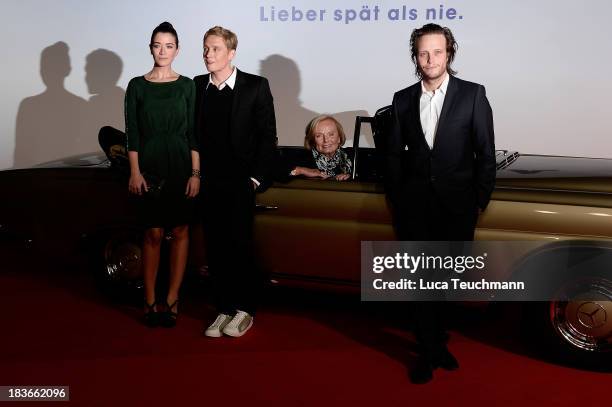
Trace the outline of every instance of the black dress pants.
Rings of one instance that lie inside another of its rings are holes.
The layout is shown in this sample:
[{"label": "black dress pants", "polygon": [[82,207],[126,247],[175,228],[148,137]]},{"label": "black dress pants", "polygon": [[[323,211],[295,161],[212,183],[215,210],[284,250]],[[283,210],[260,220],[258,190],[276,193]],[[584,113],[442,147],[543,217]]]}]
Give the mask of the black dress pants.
[{"label": "black dress pants", "polygon": [[[396,229],[399,240],[406,241],[472,241],[478,215],[476,207],[466,213],[454,213],[438,198],[433,190],[429,190],[428,193],[415,195],[412,199],[418,199],[408,208],[400,208],[396,215]],[[448,335],[446,331],[447,304],[443,294],[439,301],[412,301],[409,306],[415,326],[415,334],[424,356],[428,357],[434,355],[446,346]]]},{"label": "black dress pants", "polygon": [[209,270],[212,280],[216,307],[218,312],[233,315],[238,309],[254,315],[259,291],[261,284],[261,279],[255,263],[253,241],[253,227],[255,207],[255,194],[252,182],[248,177],[240,178],[236,180],[221,180],[214,182],[204,181],[201,194],[203,222]]}]

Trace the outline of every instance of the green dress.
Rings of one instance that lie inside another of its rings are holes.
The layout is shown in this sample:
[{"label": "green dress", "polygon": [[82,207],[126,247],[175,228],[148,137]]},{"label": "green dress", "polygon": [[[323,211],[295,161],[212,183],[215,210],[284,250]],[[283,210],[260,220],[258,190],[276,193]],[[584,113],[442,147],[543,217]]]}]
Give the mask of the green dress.
[{"label": "green dress", "polygon": [[187,182],[191,174],[191,150],[199,151],[194,132],[195,84],[191,79],[183,76],[172,82],[159,83],[147,81],[142,75],[131,79],[126,90],[125,103],[125,120],[128,151],[137,151],[140,171],[150,185],[161,187],[138,198],[140,220],[145,227],[172,227],[189,223],[193,215],[194,205],[193,199],[187,199],[185,193]]}]

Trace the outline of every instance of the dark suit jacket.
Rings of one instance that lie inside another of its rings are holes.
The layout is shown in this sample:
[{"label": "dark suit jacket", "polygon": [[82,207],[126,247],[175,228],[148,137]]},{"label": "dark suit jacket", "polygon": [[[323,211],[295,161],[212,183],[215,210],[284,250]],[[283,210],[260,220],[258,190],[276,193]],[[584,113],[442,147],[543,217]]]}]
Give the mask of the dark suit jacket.
[{"label": "dark suit jacket", "polygon": [[[273,101],[268,81],[262,77],[237,70],[236,82],[233,91],[233,100],[230,127],[231,144],[235,158],[239,160],[247,170],[250,176],[258,180],[261,184],[257,191],[264,190],[272,181],[272,175],[277,143],[275,115]],[[196,108],[195,131],[196,136],[201,139],[203,132],[204,93],[209,81],[209,74],[194,77],[196,88]]]},{"label": "dark suit jacket", "polygon": [[398,92],[394,95],[392,107],[392,120],[387,147],[387,187],[392,202],[398,210],[419,210],[424,203],[423,194],[435,193],[444,206],[454,213],[466,213],[480,208],[485,209],[489,201],[495,184],[496,168],[492,111],[485,94],[485,88],[481,85],[462,80],[451,75],[439,120],[433,148],[428,147],[421,124],[419,106],[421,91],[420,82]]}]

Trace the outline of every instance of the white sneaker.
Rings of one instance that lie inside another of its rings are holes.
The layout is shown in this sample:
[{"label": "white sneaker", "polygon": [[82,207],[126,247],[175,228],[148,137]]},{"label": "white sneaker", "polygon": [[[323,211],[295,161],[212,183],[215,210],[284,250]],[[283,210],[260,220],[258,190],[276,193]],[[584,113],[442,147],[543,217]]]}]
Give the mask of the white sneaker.
[{"label": "white sneaker", "polygon": [[233,318],[225,327],[222,331],[226,335],[234,337],[239,337],[243,335],[252,327],[253,323],[253,317],[247,313],[243,311],[238,310],[236,314]]},{"label": "white sneaker", "polygon": [[226,314],[220,313],[215,320],[204,332],[205,335],[209,337],[221,337],[223,329],[227,326],[230,321],[232,321],[232,317]]}]

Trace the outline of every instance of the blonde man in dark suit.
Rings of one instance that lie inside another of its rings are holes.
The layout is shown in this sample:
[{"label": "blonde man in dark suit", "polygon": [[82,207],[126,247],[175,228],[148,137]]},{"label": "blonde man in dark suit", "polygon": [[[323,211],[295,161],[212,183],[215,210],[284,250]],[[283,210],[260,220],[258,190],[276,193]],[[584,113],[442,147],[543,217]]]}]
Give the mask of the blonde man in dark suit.
[{"label": "blonde man in dark suit", "polygon": [[252,234],[255,204],[255,193],[264,190],[270,181],[277,140],[273,100],[268,82],[265,78],[240,71],[232,63],[238,44],[236,34],[222,27],[217,26],[208,30],[204,36],[204,62],[209,74],[195,77],[196,89],[196,134],[200,139],[202,155],[202,208],[204,229],[207,239],[209,266],[214,285],[215,299],[218,316],[204,332],[208,337],[218,337],[224,334],[235,337],[241,336],[251,328],[256,308],[258,287],[261,281],[255,267]]}]

